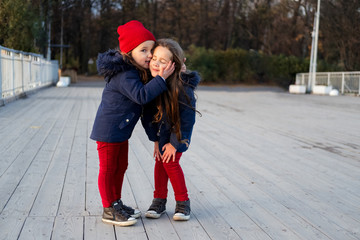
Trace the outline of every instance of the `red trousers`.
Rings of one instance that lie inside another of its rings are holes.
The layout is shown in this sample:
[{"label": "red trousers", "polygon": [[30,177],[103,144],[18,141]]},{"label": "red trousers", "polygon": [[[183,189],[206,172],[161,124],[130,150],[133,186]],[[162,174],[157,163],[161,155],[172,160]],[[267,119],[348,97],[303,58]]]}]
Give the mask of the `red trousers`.
[{"label": "red trousers", "polygon": [[98,179],[98,185],[103,207],[110,207],[112,202],[121,199],[121,193],[124,176],[128,165],[128,140],[118,143],[111,143],[101,142],[97,141],[97,147],[99,158],[99,163],[100,167]]},{"label": "red trousers", "polygon": [[154,194],[154,198],[160,198],[165,199],[167,198],[168,188],[167,188],[169,178],[172,185],[174,192],[176,201],[184,201],[189,200],[183,172],[179,162],[182,153],[177,152],[175,158],[174,163],[172,160],[167,163],[164,163],[161,161],[156,160],[154,172],[155,188]]}]

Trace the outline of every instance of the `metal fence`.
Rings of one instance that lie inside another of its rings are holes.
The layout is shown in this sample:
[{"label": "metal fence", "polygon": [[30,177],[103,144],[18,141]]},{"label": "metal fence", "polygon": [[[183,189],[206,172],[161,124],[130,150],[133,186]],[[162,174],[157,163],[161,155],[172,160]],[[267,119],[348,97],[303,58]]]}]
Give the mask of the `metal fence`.
[{"label": "metal fence", "polygon": [[0,46],[0,102],[8,99],[15,98],[29,91],[56,83],[58,80],[58,71],[59,65],[57,60],[49,61],[43,58],[42,55],[18,51]]},{"label": "metal fence", "polygon": [[[342,94],[347,93],[359,94],[360,90],[360,72],[316,72],[315,85],[319,85],[332,86],[333,89],[339,90]],[[296,76],[296,85],[304,85],[309,87],[309,73],[298,73]]]}]

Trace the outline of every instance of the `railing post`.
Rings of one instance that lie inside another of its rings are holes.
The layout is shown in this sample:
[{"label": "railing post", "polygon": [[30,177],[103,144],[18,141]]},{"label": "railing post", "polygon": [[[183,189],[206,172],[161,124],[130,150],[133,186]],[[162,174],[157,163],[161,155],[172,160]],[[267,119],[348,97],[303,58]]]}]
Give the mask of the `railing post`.
[{"label": "railing post", "polygon": [[305,85],[305,74],[300,75],[302,76],[302,78],[301,85]]},{"label": "railing post", "polygon": [[15,59],[14,52],[9,53],[11,54],[12,58],[12,96],[15,96]]},{"label": "railing post", "polygon": [[346,73],[342,72],[342,78],[341,89],[341,93],[344,94],[344,90],[345,80],[345,74]]},{"label": "railing post", "polygon": [[4,105],[3,104],[2,95],[2,78],[3,80],[2,75],[2,50],[0,46],[0,106]]},{"label": "railing post", "polygon": [[0,100],[2,97],[2,50],[0,46]]},{"label": "railing post", "polygon": [[21,72],[22,86],[21,85],[22,89],[22,94],[25,94],[24,83],[24,58],[23,53],[20,53],[21,59]]},{"label": "railing post", "polygon": [[29,83],[27,85],[27,89],[29,89],[29,84],[32,83],[32,67],[33,57],[34,56],[30,55],[30,59],[29,66],[30,69],[29,70],[30,77],[29,78]]},{"label": "railing post", "polygon": [[330,86],[331,85],[330,80],[330,72],[328,72],[327,86]]}]

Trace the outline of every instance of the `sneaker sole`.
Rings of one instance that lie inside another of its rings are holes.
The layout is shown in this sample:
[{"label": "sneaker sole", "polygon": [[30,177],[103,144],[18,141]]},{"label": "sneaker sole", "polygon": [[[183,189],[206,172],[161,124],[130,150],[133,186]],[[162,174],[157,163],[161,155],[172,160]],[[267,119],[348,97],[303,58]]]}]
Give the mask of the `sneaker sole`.
[{"label": "sneaker sole", "polygon": [[178,221],[186,221],[190,219],[190,215],[186,216],[184,215],[174,215],[173,218],[173,220]]},{"label": "sneaker sole", "polygon": [[138,221],[135,219],[133,219],[126,221],[121,222],[107,219],[102,219],[103,222],[107,224],[110,224],[118,226],[129,226],[133,225]]},{"label": "sneaker sole", "polygon": [[165,213],[166,211],[164,210],[163,212],[159,213],[151,212],[147,211],[145,214],[145,217],[150,218],[157,219],[161,217],[161,215]]},{"label": "sneaker sole", "polygon": [[139,218],[141,216],[141,212],[139,212],[130,216],[134,218]]}]

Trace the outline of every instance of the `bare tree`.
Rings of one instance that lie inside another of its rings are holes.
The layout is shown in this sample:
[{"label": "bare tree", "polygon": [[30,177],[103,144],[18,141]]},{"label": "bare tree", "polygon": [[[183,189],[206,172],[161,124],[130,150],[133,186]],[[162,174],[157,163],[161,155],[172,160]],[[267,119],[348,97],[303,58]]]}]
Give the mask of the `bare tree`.
[{"label": "bare tree", "polygon": [[321,39],[322,44],[321,51],[328,62],[338,61],[342,65],[345,70],[359,70],[360,66],[360,2],[357,0],[339,0],[335,1],[327,1],[322,4],[322,21],[320,25],[320,29],[322,34]]}]

